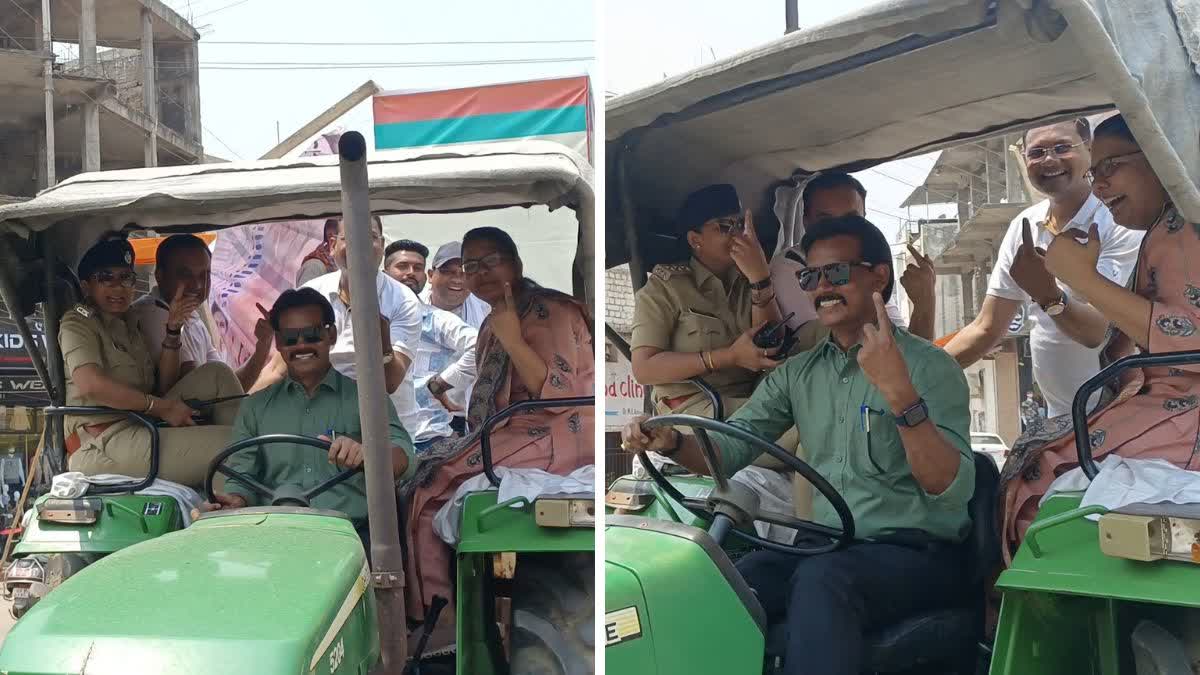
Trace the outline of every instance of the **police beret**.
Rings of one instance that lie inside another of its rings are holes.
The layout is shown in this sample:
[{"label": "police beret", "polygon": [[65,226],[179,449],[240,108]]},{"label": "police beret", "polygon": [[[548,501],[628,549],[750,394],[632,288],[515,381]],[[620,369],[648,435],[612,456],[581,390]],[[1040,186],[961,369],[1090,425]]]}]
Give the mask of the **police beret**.
[{"label": "police beret", "polygon": [[127,239],[120,238],[105,239],[95,245],[84,254],[78,265],[77,271],[79,280],[87,280],[99,270],[112,267],[124,267],[133,268],[135,258],[133,248]]},{"label": "police beret", "polygon": [[714,184],[696,191],[689,195],[680,209],[676,224],[678,233],[682,235],[689,231],[698,229],[711,219],[739,214],[742,209],[736,190],[732,184]]}]

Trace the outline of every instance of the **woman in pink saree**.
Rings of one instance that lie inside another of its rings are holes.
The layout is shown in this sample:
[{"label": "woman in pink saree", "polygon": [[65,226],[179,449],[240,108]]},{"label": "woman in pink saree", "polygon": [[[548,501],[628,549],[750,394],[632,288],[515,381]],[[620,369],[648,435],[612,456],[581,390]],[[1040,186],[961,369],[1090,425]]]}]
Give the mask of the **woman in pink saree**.
[{"label": "woman in pink saree", "polygon": [[[1045,253],[1046,266],[1053,275],[1086,297],[1113,324],[1105,354],[1108,361],[1140,350],[1153,353],[1200,349],[1200,238],[1200,225],[1186,222],[1176,210],[1122,117],[1117,115],[1095,128],[1091,173],[1094,193],[1109,207],[1117,225],[1146,231],[1130,290],[1105,279],[1095,270],[1099,244],[1094,225],[1087,244],[1066,235],[1055,240]],[[1150,368],[1128,371],[1111,386],[1088,421],[1094,456],[1098,461],[1112,452],[1126,458],[1167,460],[1181,468],[1200,469],[1200,364],[1173,368]],[[1039,501],[1056,478],[1078,465],[1070,415],[1038,421],[1017,441],[1002,474],[1001,493],[1005,562],[1011,564],[1011,558],[1036,514]]]},{"label": "woman in pink saree", "polygon": [[[478,334],[476,359],[478,374],[468,405],[468,436],[453,443],[432,446],[423,456],[412,481],[400,489],[406,504],[407,554],[406,573],[409,616],[421,617],[436,594],[451,599],[450,562],[453,552],[433,531],[433,517],[464,481],[482,472],[478,430],[486,418],[514,403],[525,400],[594,396],[594,358],[591,317],[584,304],[568,295],[542,287],[523,275],[523,265],[513,240],[499,228],[485,227],[468,231],[462,242],[463,267],[470,291],[494,307]],[[590,408],[557,408],[520,414],[498,425],[491,434],[492,457],[495,465],[513,468],[534,468],[563,476],[594,461],[594,412]]]}]

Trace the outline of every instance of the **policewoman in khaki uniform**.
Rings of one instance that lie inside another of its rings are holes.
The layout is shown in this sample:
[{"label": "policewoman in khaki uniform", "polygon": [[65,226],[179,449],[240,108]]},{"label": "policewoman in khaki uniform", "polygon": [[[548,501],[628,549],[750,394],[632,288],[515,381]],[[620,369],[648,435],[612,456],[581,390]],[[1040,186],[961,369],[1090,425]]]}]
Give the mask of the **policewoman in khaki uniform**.
[{"label": "policewoman in khaki uniform", "polygon": [[[726,416],[747,402],[762,373],[778,365],[770,351],[753,346],[753,334],[766,322],[780,320],[765,253],[757,238],[750,210],[743,212],[736,190],[731,184],[711,185],[691,194],[681,207],[676,225],[691,254],[687,263],[655,266],[646,285],[636,293],[631,345],[633,375],[642,385],[652,385],[657,411],[711,416],[713,412],[708,397],[686,380],[699,375],[720,393]],[[824,336],[819,322],[809,322],[800,330],[796,349],[808,349]],[[811,487],[802,479],[793,481],[796,511],[806,515],[811,501]],[[793,428],[777,441],[785,450],[797,450],[798,439]],[[756,464],[778,469],[780,464],[765,454]]]},{"label": "policewoman in khaki uniform", "polygon": [[[216,424],[208,426],[196,426],[194,412],[183,400],[207,400],[240,394],[243,390],[231,369],[223,363],[208,363],[179,378],[182,325],[199,301],[178,295],[171,301],[161,355],[157,363],[153,361],[140,328],[129,312],[134,293],[133,247],[123,238],[105,239],[85,253],[77,269],[85,300],[68,311],[62,319],[58,337],[66,372],[66,402],[68,406],[103,406],[142,413],[169,424],[160,428],[160,478],[195,487],[201,486],[209,462],[228,442],[239,401],[218,404],[205,411]],[[139,477],[147,475],[150,461],[150,433],[144,427],[121,416],[69,416],[65,418],[66,447],[70,469],[90,475],[108,473]]]}]

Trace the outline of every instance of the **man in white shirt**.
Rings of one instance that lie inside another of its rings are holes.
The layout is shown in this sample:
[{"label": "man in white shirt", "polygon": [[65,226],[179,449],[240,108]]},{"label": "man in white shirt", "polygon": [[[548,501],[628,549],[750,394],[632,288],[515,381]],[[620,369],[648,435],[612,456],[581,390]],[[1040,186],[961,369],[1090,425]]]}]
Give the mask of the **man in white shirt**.
[{"label": "man in white shirt", "polygon": [[1020,307],[1027,304],[1033,325],[1030,334],[1033,375],[1047,404],[1048,418],[1069,414],[1073,398],[1080,385],[1099,371],[1099,355],[1109,322],[1079,294],[1055,279],[1045,268],[1043,254],[1053,238],[1073,229],[1086,237],[1092,223],[1098,224],[1101,248],[1097,269],[1106,277],[1123,287],[1135,267],[1143,232],[1117,227],[1108,209],[1092,193],[1086,174],[1090,164],[1091,130],[1086,118],[1029,130],[1025,137],[1026,166],[1032,184],[1050,198],[1026,209],[1011,222],[996,260],[985,300],[978,316],[944,347],[965,368],[999,344]]},{"label": "man in white shirt", "polygon": [[[423,309],[418,297],[404,286],[379,270],[376,283],[380,313],[382,346],[377,347],[384,351],[384,371],[386,387],[407,430],[406,415],[411,416],[417,407],[412,383],[407,374],[415,358],[420,336]],[[355,379],[355,347],[350,310],[349,278],[344,274],[348,269],[344,223],[339,221],[339,232],[332,253],[339,271],[316,278],[303,286],[316,290],[329,300],[334,309],[337,341],[329,354],[333,367],[348,378]],[[286,365],[277,351],[270,363],[249,393],[253,393],[281,381],[287,372]],[[383,259],[384,245],[382,221],[373,215],[372,241],[374,253],[373,268],[378,269]]]},{"label": "man in white shirt", "polygon": [[[850,174],[838,172],[824,172],[806,183],[802,197],[802,221],[807,225],[829,218],[851,215],[865,217],[866,188]],[[927,340],[934,340],[935,284],[936,276],[932,263],[915,252],[917,264],[911,264],[899,280],[907,293],[913,306],[910,319],[906,321],[900,312],[894,292],[885,305],[892,324]],[[771,277],[782,316],[794,315],[787,323],[794,328],[816,319],[816,312],[809,294],[800,289],[795,273],[806,266],[799,244],[778,254],[771,260]]]},{"label": "man in white shirt", "polygon": [[[131,311],[144,335],[153,360],[157,363],[165,336],[169,302],[180,291],[187,297],[194,297],[202,304],[208,297],[210,287],[211,253],[206,243],[198,237],[189,234],[171,235],[156,250],[156,289],[133,303]],[[197,309],[185,322],[182,329],[180,359],[180,377],[205,363],[224,361]],[[255,352],[236,372],[243,389],[250,387],[258,378],[270,356],[273,344],[273,331],[264,317],[256,322],[254,334],[256,339]]]},{"label": "man in white shirt", "polygon": [[424,303],[452,313],[478,330],[490,312],[491,306],[467,290],[462,265],[461,242],[454,241],[442,245],[434,255],[428,274],[429,286],[419,294]]},{"label": "man in white shirt", "polygon": [[[466,395],[476,378],[475,351],[477,331],[453,313],[425,304],[421,335],[416,358],[408,376],[413,382],[418,407],[411,423],[402,419],[413,438],[418,455],[435,442],[453,436],[452,422],[454,414],[466,411]],[[429,249],[418,242],[406,239],[393,242],[385,249],[384,272],[419,295],[427,283],[426,267]]]}]

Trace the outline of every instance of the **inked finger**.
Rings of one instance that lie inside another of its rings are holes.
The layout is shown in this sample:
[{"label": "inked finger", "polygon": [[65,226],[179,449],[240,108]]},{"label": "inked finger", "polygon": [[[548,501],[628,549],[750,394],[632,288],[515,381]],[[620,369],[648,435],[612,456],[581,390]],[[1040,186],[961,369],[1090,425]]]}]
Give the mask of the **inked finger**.
[{"label": "inked finger", "polygon": [[880,332],[890,334],[892,326],[887,312],[886,305],[880,292],[874,292],[873,298],[877,314],[877,319]]},{"label": "inked finger", "polygon": [[1034,243],[1031,230],[1031,225],[1028,218],[1022,218],[1022,245],[1030,249],[1034,248]]}]

